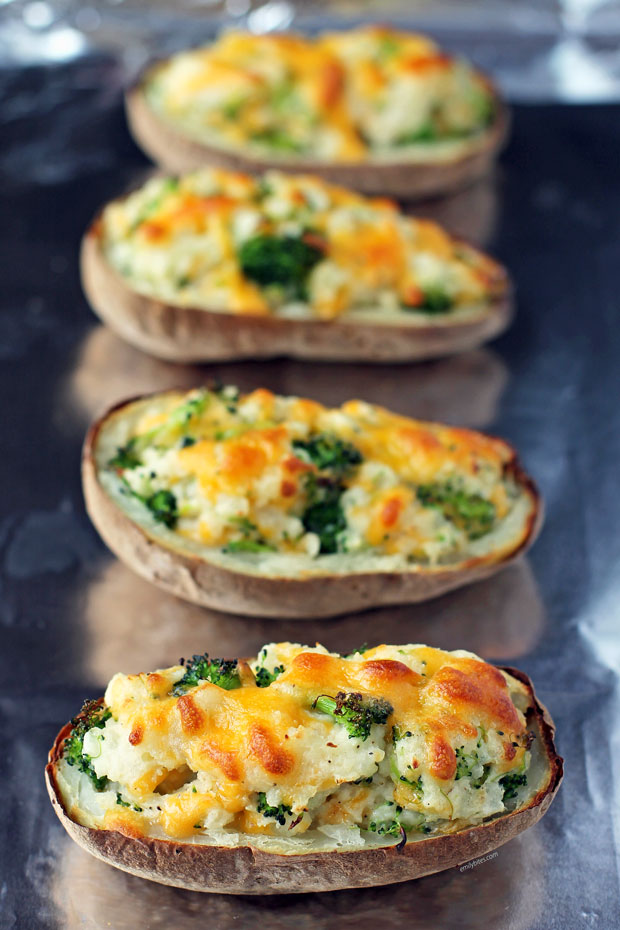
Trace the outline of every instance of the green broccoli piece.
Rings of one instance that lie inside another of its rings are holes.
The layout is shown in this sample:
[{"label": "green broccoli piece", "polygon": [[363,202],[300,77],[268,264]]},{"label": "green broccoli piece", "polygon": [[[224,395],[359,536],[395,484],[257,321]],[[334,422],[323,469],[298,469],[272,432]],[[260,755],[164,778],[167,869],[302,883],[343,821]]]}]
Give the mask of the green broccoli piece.
[{"label": "green broccoli piece", "polygon": [[267,543],[258,530],[258,527],[246,517],[232,517],[229,522],[242,534],[242,539],[231,540],[222,547],[222,552],[228,552],[232,553],[241,552],[266,552],[275,551],[275,547]]},{"label": "green broccoli piece", "polygon": [[281,129],[275,127],[271,127],[254,133],[252,137],[253,141],[260,143],[279,152],[300,154],[304,151],[305,145]]},{"label": "green broccoli piece", "polygon": [[442,511],[445,517],[466,533],[469,539],[474,540],[488,533],[493,527],[496,512],[494,504],[477,494],[469,494],[465,491],[456,489],[449,482],[444,485],[436,484],[422,485],[417,488],[417,498],[424,506],[433,507]]},{"label": "green broccoli piece", "polygon": [[417,779],[408,779],[405,775],[400,775],[399,780],[408,786],[413,789],[418,798],[423,798],[424,791],[421,774]]},{"label": "green broccoli piece", "polygon": [[222,547],[222,552],[228,553],[245,552],[250,552],[254,553],[261,552],[270,552],[275,551],[274,547],[264,542],[248,539],[242,539],[240,540],[234,540],[227,543]]},{"label": "green broccoli piece", "polygon": [[455,778],[456,781],[464,777],[471,777],[473,770],[479,763],[479,759],[478,754],[475,750],[469,754],[464,753],[464,747],[460,747],[455,750],[455,752],[457,763]]},{"label": "green broccoli piece", "polygon": [[239,673],[237,660],[227,660],[219,658],[210,659],[207,652],[202,655],[196,654],[188,661],[181,659],[180,664],[185,666],[185,674],[173,687],[172,694],[178,696],[195,687],[204,681],[214,684],[225,690],[233,690],[241,687],[241,681]]},{"label": "green broccoli piece", "polygon": [[351,468],[360,464],[363,460],[361,453],[354,445],[335,436],[325,433],[320,433],[307,440],[293,439],[292,446],[297,457],[304,461],[314,465],[320,470],[328,470],[335,475],[341,476],[348,472]]},{"label": "green broccoli piece", "polygon": [[164,424],[156,429],[175,428],[181,428],[187,426],[191,420],[201,415],[205,410],[209,400],[209,389],[201,389],[192,397],[173,410]]},{"label": "green broccoli piece", "polygon": [[282,803],[276,807],[267,805],[266,792],[258,792],[258,797],[257,812],[262,813],[265,818],[274,818],[281,826],[285,825],[287,815],[292,815],[292,809],[289,805]]},{"label": "green broccoli piece", "polygon": [[454,300],[439,287],[434,287],[426,290],[423,294],[421,302],[414,304],[404,303],[402,306],[405,311],[411,311],[420,312],[428,314],[440,314],[448,312],[454,305]]},{"label": "green broccoli piece", "polygon": [[361,693],[351,692],[352,693],[338,692],[334,698],[328,695],[319,695],[315,700],[312,707],[320,712],[332,717],[335,721],[343,724],[351,738],[366,740],[373,724],[385,724],[393,710],[392,705],[384,699],[374,698],[363,699]]},{"label": "green broccoli piece", "polygon": [[285,669],[283,664],[274,667],[272,672],[269,672],[267,668],[263,666],[257,668],[255,672],[256,685],[261,688],[267,687],[273,683],[277,678]]},{"label": "green broccoli piece", "polygon": [[440,314],[448,312],[454,305],[454,300],[439,287],[425,289],[422,303],[414,308],[418,311],[430,314]]},{"label": "green broccoli piece", "polygon": [[293,450],[300,459],[316,466],[323,474],[309,473],[306,477],[307,506],[301,518],[306,531],[314,533],[320,538],[320,554],[330,554],[339,551],[341,535],[347,528],[347,522],[341,504],[341,497],[344,490],[343,478],[363,460],[359,450],[352,444],[326,433],[321,433],[307,440],[293,440]]},{"label": "green broccoli piece", "polygon": [[402,837],[404,830],[398,818],[396,818],[390,821],[381,822],[371,821],[368,826],[369,831],[375,832],[379,835],[387,835],[397,837]]},{"label": "green broccoli piece", "polygon": [[117,448],[116,454],[108,463],[109,467],[119,470],[132,469],[141,464],[139,456],[136,452],[136,439],[132,438],[125,446]]},{"label": "green broccoli piece", "polygon": [[89,777],[95,790],[99,792],[104,790],[108,782],[107,776],[97,776],[92,764],[92,757],[83,752],[83,743],[86,733],[93,728],[103,729],[107,720],[112,716],[110,710],[104,707],[97,701],[86,701],[79,715],[72,719],[71,723],[73,728],[69,737],[63,742],[63,757],[69,765],[75,765],[78,769]]},{"label": "green broccoli piece", "polygon": [[509,800],[515,798],[517,795],[519,788],[527,784],[527,777],[526,773],[509,773],[498,780],[504,790],[503,797],[503,801]]},{"label": "green broccoli piece", "polygon": [[179,517],[176,497],[170,490],[159,490],[149,497],[143,499],[144,503],[152,513],[155,520],[162,523],[169,528],[174,528]]},{"label": "green broccoli piece", "polygon": [[306,293],[305,288],[309,273],[324,256],[323,250],[305,241],[302,237],[266,235],[261,234],[246,240],[242,245],[238,254],[240,265],[244,276],[262,286],[275,285],[281,287],[294,298],[303,299]]},{"label": "green broccoli piece", "polygon": [[394,142],[395,146],[406,146],[421,143],[429,143],[436,142],[439,137],[438,131],[432,120],[429,120],[417,129],[402,135]]},{"label": "green broccoli piece", "polygon": [[359,647],[355,649],[351,652],[347,654],[343,654],[343,658],[348,658],[359,654],[363,654],[371,648],[367,642],[365,642]]},{"label": "green broccoli piece", "polygon": [[311,473],[307,478],[306,486],[308,490],[308,505],[302,516],[302,522],[306,531],[314,533],[320,538],[320,554],[329,554],[338,552],[340,547],[340,537],[347,527],[346,518],[341,503],[341,498],[344,488],[339,483],[335,483],[327,478],[317,478]]}]

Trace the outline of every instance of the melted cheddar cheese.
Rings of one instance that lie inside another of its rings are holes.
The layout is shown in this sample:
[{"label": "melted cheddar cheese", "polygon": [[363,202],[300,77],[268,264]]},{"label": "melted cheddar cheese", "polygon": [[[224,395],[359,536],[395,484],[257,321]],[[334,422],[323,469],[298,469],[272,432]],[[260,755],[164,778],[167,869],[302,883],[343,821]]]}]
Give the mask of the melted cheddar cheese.
[{"label": "melted cheddar cheese", "polygon": [[[341,656],[323,648],[279,643],[266,645],[253,661],[239,663],[196,656],[189,663],[148,674],[115,675],[106,689],[104,705],[109,715],[104,725],[87,728],[82,746],[84,770],[62,757],[57,776],[67,803],[79,795],[79,805],[71,807],[72,816],[86,824],[135,836],[150,835],[238,842],[240,837],[329,838],[339,844],[363,845],[368,837],[391,842],[407,835],[449,832],[505,812],[527,781],[530,741],[525,716],[532,699],[523,684],[468,652],[448,652],[420,645],[382,646]],[[349,704],[360,711],[352,721],[346,716]],[[95,791],[88,772],[99,780]]]},{"label": "melted cheddar cheese", "polygon": [[347,556],[350,571],[368,569],[368,559],[385,558],[384,569],[450,563],[489,552],[502,553],[506,544],[512,545],[526,524],[531,508],[529,493],[514,477],[514,453],[506,443],[472,431],[413,420],[355,399],[334,410],[308,399],[278,396],[263,388],[243,396],[234,387],[159,395],[117,411],[102,434],[97,451],[99,479],[108,493],[142,523],[146,522],[171,540],[204,547],[268,574],[273,561],[285,557],[304,564]]},{"label": "melted cheddar cheese", "polygon": [[288,34],[225,33],[211,46],[179,53],[151,71],[143,87],[150,106],[162,118],[195,140],[221,147],[264,154],[274,159],[318,159],[351,163],[392,154],[401,157],[445,145],[458,145],[482,135],[494,117],[493,100],[485,80],[467,63],[446,54],[430,38],[380,27],[368,27],[310,39]]},{"label": "melted cheddar cheese", "polygon": [[240,314],[329,319],[353,314],[389,320],[391,316],[414,325],[434,320],[450,320],[484,312],[505,288],[505,275],[500,266],[484,254],[456,240],[434,222],[405,216],[390,201],[367,198],[312,177],[271,172],[259,179],[219,169],[205,169],[178,179],[156,177],[126,198],[107,205],[96,228],[108,263],[137,291],[179,305]]}]

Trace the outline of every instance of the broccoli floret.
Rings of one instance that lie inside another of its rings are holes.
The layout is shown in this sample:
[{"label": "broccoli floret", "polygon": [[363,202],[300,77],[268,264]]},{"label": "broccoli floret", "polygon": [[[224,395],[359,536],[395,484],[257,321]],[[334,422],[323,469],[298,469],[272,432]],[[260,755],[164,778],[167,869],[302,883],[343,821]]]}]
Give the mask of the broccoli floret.
[{"label": "broccoli floret", "polygon": [[301,518],[306,531],[316,534],[320,541],[320,554],[330,554],[339,551],[341,535],[347,528],[347,522],[341,504],[341,497],[344,490],[343,478],[356,466],[362,462],[362,457],[359,451],[354,445],[329,434],[321,433],[307,440],[294,440],[292,445],[296,455],[303,460],[316,466],[323,474],[309,473],[306,477],[307,506]]},{"label": "broccoli floret", "polygon": [[425,291],[422,303],[414,309],[427,314],[440,314],[448,312],[454,306],[454,300],[440,288],[430,288]]},{"label": "broccoli floret", "polygon": [[239,552],[250,552],[254,553],[261,552],[270,552],[275,551],[274,547],[264,542],[248,539],[242,539],[240,540],[234,540],[227,543],[222,547],[222,552],[234,553]]},{"label": "broccoli floret", "polygon": [[171,427],[175,428],[187,426],[192,419],[202,414],[206,408],[209,398],[210,391],[205,388],[196,392],[194,396],[180,405],[171,412],[166,423],[162,425],[162,429],[167,427]]},{"label": "broccoli floret", "polygon": [[474,540],[486,534],[492,529],[495,518],[495,505],[478,494],[469,494],[462,490],[455,489],[451,484],[442,485],[438,484],[422,485],[417,488],[417,498],[424,506],[437,508],[442,511],[445,517],[466,533],[469,539]]},{"label": "broccoli floret", "polygon": [[388,835],[396,837],[402,837],[404,830],[397,817],[392,820],[379,823],[375,821],[371,821],[368,826],[369,831],[375,832],[379,835]]},{"label": "broccoli floret", "polygon": [[320,539],[320,554],[330,554],[339,551],[340,539],[341,535],[347,528],[346,518],[341,504],[341,498],[344,488],[338,483],[334,483],[329,479],[317,478],[311,473],[307,478],[308,505],[302,516],[302,522],[306,531],[316,534]]},{"label": "broccoli floret", "polygon": [[139,456],[136,451],[136,439],[132,438],[125,446],[117,448],[116,454],[108,463],[110,467],[119,470],[132,469],[141,464]]},{"label": "broccoli floret", "polygon": [[524,773],[509,773],[498,780],[504,790],[503,797],[503,801],[509,800],[515,798],[517,795],[519,788],[527,784],[527,775]]},{"label": "broccoli floret", "polygon": [[280,152],[294,153],[299,154],[303,152],[305,147],[301,142],[295,139],[287,133],[280,129],[273,127],[254,133],[252,137],[254,141],[265,145]]},{"label": "broccoli floret", "polygon": [[307,277],[316,264],[322,260],[324,253],[320,248],[305,241],[303,237],[266,235],[257,235],[243,242],[238,254],[242,271],[245,277],[263,286],[276,285],[282,288],[294,298],[304,299]]},{"label": "broccoli floret", "polygon": [[241,681],[239,673],[237,660],[227,660],[218,658],[210,659],[207,653],[200,655],[193,655],[192,659],[186,662],[182,658],[180,664],[185,666],[186,671],[183,677],[177,682],[172,690],[173,695],[178,696],[183,694],[190,689],[205,681],[212,683],[226,690],[231,690],[241,687]]},{"label": "broccoli floret", "polygon": [[299,458],[314,465],[320,470],[328,470],[337,475],[343,475],[353,467],[360,464],[363,460],[361,453],[354,445],[335,436],[325,433],[321,433],[307,440],[293,440],[292,447]]},{"label": "broccoli floret", "polygon": [[354,692],[348,693],[340,692],[334,697],[327,695],[319,695],[315,700],[312,707],[317,710],[332,717],[335,721],[343,724],[347,730],[350,738],[357,738],[363,741],[367,739],[373,724],[385,724],[393,710],[392,705],[384,699],[374,698],[363,699],[362,694]]},{"label": "broccoli floret", "polygon": [[267,805],[266,792],[258,792],[258,796],[257,811],[267,818],[274,818],[281,826],[285,825],[287,815],[292,815],[292,809],[289,805],[282,803],[276,807]]},{"label": "broccoli floret", "polygon": [[278,676],[284,672],[284,665],[280,665],[274,667],[272,672],[269,672],[267,668],[263,666],[256,669],[255,676],[257,686],[261,688],[267,687],[275,681]]},{"label": "broccoli floret", "polygon": [[86,733],[93,728],[103,729],[107,720],[111,717],[111,711],[96,701],[86,701],[83,706],[80,714],[71,721],[73,728],[69,737],[63,743],[63,757],[69,765],[75,765],[78,769],[89,777],[96,791],[104,790],[108,782],[107,776],[97,776],[92,764],[91,757],[83,752],[83,743]]},{"label": "broccoli floret", "polygon": [[472,775],[473,770],[479,763],[478,753],[475,750],[469,754],[464,753],[464,747],[460,747],[455,750],[457,765],[455,777],[455,781],[464,777],[468,777]]},{"label": "broccoli floret", "polygon": [[179,517],[176,498],[170,490],[159,490],[149,497],[143,499],[146,505],[152,513],[155,520],[162,523],[169,528],[174,528]]}]

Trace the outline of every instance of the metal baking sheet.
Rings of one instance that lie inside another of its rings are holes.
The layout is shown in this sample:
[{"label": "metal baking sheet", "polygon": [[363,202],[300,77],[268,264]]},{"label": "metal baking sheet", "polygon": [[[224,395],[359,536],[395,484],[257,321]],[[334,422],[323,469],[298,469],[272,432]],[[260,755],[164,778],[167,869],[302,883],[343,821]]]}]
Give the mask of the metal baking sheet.
[{"label": "metal baking sheet", "polygon": [[[459,357],[416,366],[389,367],[316,365],[285,361],[183,368],[151,359],[124,344],[94,320],[80,290],[76,256],[81,233],[99,205],[142,177],[149,165],[127,136],[120,96],[127,65],[120,57],[92,49],[68,61],[29,66],[5,62],[0,71],[0,340],[2,416],[0,574],[0,927],[40,930],[232,927],[313,928],[382,927],[553,930],[618,927],[618,675],[620,663],[620,501],[617,464],[620,457],[620,188],[618,177],[620,106],[516,106],[512,140],[494,177],[455,198],[423,209],[491,250],[510,267],[518,287],[518,314],[513,328],[494,345]],[[550,811],[540,823],[486,860],[403,885],[359,891],[263,898],[207,896],[166,888],[124,874],[91,858],[67,839],[46,798],[42,771],[54,734],[87,697],[99,695],[112,673],[164,666],[187,653],[249,654],[265,641],[290,638],[347,650],[364,641],[420,641],[447,648],[468,648],[489,659],[518,666],[531,675],[558,725],[558,747],[566,761],[566,779]],[[498,577],[424,605],[381,610],[321,623],[259,621],[216,614],[178,601],[135,577],[107,552],[85,515],[79,481],[80,444],[90,419],[120,397],[175,385],[190,385],[215,376],[248,387],[262,383],[278,391],[308,393],[333,404],[356,394],[406,413],[487,429],[514,442],[548,503],[546,526],[530,556]]]}]

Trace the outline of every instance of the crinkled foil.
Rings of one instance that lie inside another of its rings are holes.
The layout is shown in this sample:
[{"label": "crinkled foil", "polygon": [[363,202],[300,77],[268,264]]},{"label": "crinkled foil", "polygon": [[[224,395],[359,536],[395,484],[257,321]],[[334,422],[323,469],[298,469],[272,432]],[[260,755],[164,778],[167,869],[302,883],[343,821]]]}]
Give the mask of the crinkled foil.
[{"label": "crinkled foil", "polygon": [[[571,106],[547,102],[565,97],[547,77],[553,51],[568,41],[596,67],[589,77],[573,66],[574,99],[614,100],[618,32],[611,4],[489,4],[485,18],[477,5],[306,4],[299,11],[284,2],[250,6],[233,0],[226,6],[172,5],[0,3],[0,394],[2,401],[0,576],[0,927],[41,930],[193,928],[479,928],[483,930],[610,930],[618,926],[618,675],[620,664],[620,190],[618,179],[620,104]],[[453,198],[417,208],[488,249],[508,265],[517,284],[518,312],[512,329],[491,346],[451,359],[394,368],[281,361],[184,367],[156,361],[128,347],[94,320],[80,289],[77,256],[80,236],[100,204],[143,178],[150,166],[128,136],[121,101],[122,88],[149,56],[209,36],[225,16],[258,29],[307,21],[326,24],[330,16],[378,18],[426,26],[498,74],[514,100],[537,99],[538,106],[515,105],[513,137],[494,176]],[[258,899],[192,894],[130,877],[88,856],[66,837],[45,796],[42,769],[55,733],[87,697],[98,696],[113,672],[151,669],[195,652],[246,656],[271,639],[316,640],[344,651],[378,639],[467,649],[528,672],[555,719],[567,776],[544,820],[484,862],[405,884],[369,890]],[[246,388],[262,384],[281,392],[302,392],[332,404],[357,395],[407,414],[483,428],[515,443],[548,504],[545,530],[528,558],[495,578],[421,606],[384,609],[322,623],[276,622],[224,616],[183,603],[138,579],[108,553],[85,515],[79,480],[80,445],[88,422],[111,403],[141,392],[200,382],[217,376]]]}]

